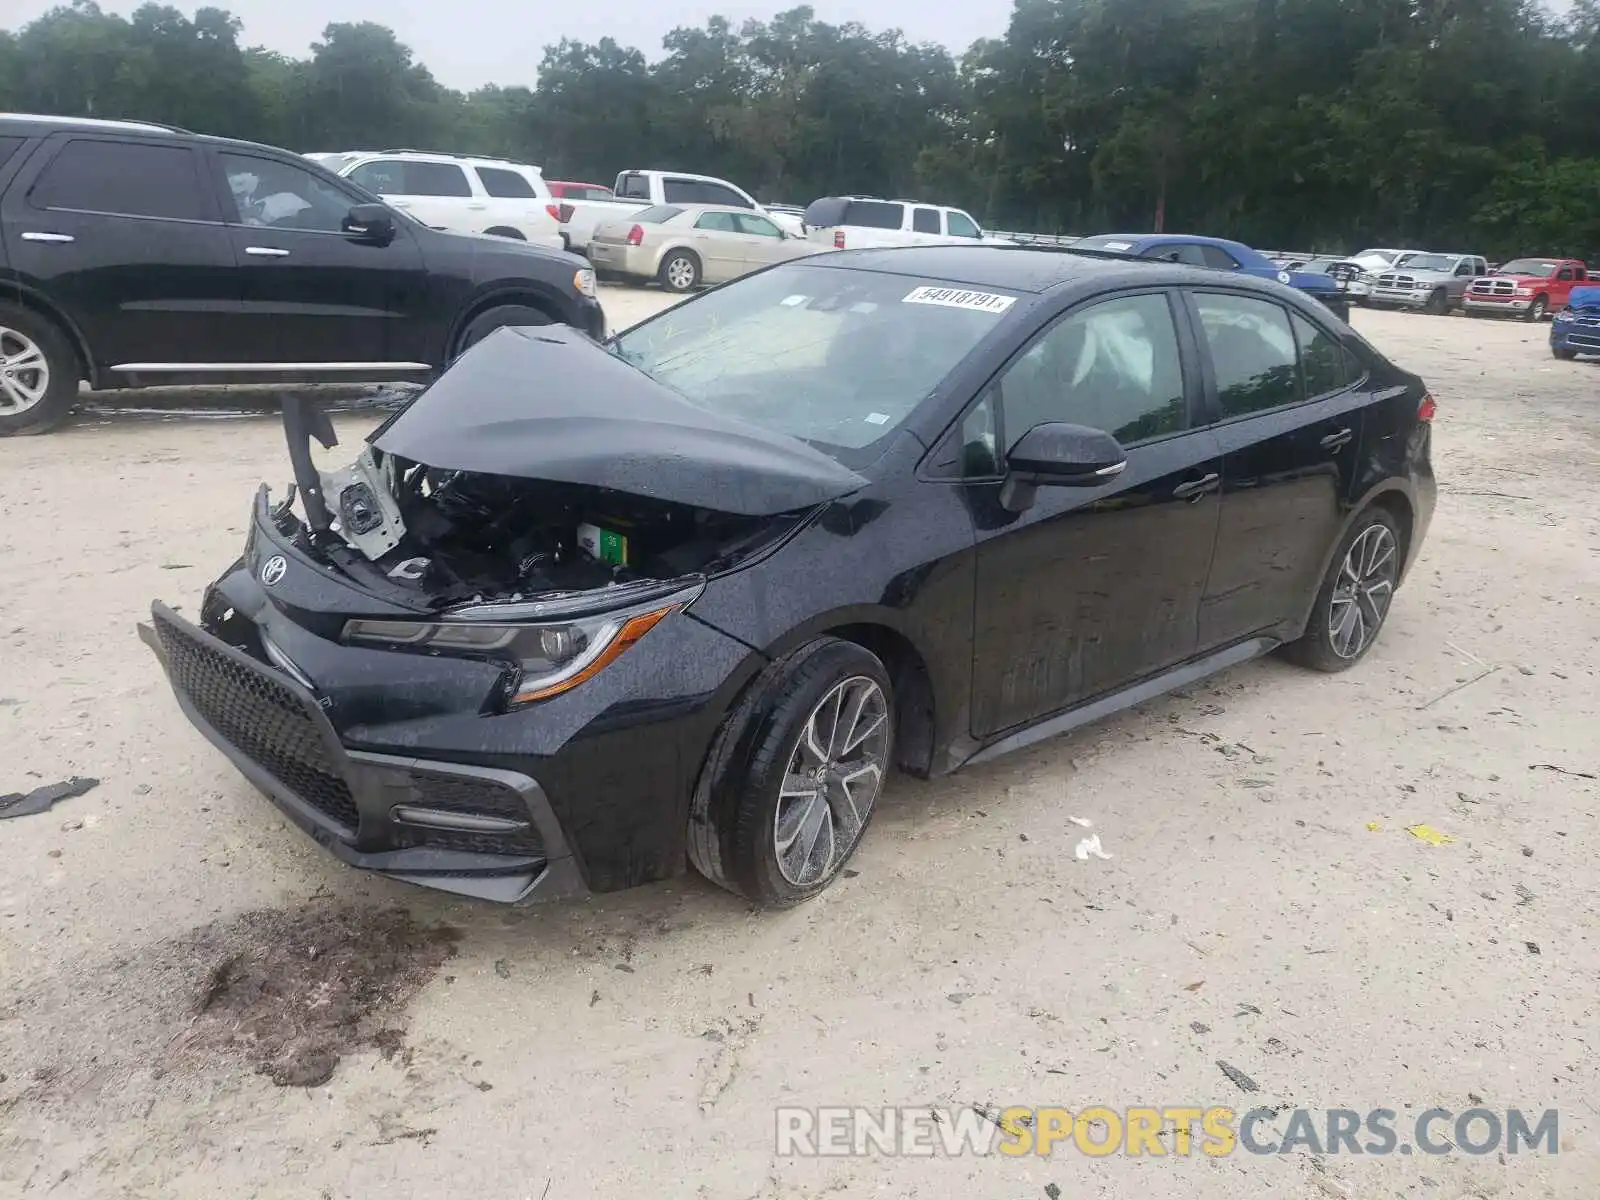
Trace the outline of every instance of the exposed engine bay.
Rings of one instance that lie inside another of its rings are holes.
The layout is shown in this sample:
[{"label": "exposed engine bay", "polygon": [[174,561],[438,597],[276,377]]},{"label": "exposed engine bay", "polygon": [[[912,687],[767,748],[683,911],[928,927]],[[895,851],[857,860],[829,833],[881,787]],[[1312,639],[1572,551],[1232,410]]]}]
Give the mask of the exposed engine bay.
[{"label": "exposed engine bay", "polygon": [[732,514],[587,485],[436,468],[383,452],[369,444],[347,468],[325,472],[311,464],[308,441],[300,423],[306,414],[285,415],[305,524],[292,513],[293,493],[273,510],[277,525],[355,576],[379,575],[434,608],[583,592],[643,580],[663,580],[716,571],[769,544],[797,524],[803,514],[756,516]]}]

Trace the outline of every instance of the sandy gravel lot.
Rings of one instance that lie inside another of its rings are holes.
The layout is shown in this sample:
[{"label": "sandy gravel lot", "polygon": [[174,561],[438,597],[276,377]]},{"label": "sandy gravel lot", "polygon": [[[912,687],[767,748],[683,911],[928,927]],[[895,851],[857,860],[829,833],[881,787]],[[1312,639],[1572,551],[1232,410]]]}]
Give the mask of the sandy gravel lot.
[{"label": "sandy gravel lot", "polygon": [[[85,774],[101,785],[44,813],[0,824],[0,1196],[738,1200],[862,1197],[1174,1200],[1527,1197],[1591,1200],[1600,1192],[1600,825],[1600,605],[1600,363],[1554,363],[1541,326],[1358,312],[1358,328],[1434,385],[1440,502],[1429,540],[1376,651],[1354,672],[1323,678],[1268,660],[994,764],[931,784],[897,780],[847,880],[790,914],[762,915],[693,877],[588,902],[507,911],[351,873],[290,827],[187,725],[133,626],[156,597],[194,611],[202,586],[237,554],[252,488],[289,476],[276,419],[88,418],[54,436],[0,442],[0,793]],[[779,1159],[773,1152],[774,1105],[1255,1105],[1396,1109],[1404,1123],[1427,1108],[1560,1109],[1560,1155],[1112,1157]],[[614,325],[664,302],[656,291],[610,292]],[[1072,816],[1092,820],[1111,859],[1078,861]],[[337,422],[351,444],[375,419],[357,412]],[[1455,839],[1433,846],[1405,832],[1421,822]]]}]

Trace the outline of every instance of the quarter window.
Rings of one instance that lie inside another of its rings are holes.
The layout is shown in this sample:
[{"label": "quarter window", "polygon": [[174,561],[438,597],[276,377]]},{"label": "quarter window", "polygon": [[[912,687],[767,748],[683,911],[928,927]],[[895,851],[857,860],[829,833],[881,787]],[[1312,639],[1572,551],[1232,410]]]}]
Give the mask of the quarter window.
[{"label": "quarter window", "polygon": [[517,171],[501,168],[476,167],[475,171],[486,192],[490,197],[536,199],[538,194],[527,178]]},{"label": "quarter window", "polygon": [[1238,295],[1199,293],[1195,298],[1205,339],[1211,355],[1222,416],[1231,417],[1269,410],[1298,402],[1301,398],[1296,345],[1287,312],[1277,304]]},{"label": "quarter window", "polygon": [[1170,306],[1164,294],[1147,294],[1106,301],[1066,317],[1043,334],[1002,376],[1000,387],[1004,434],[1009,447],[1035,425],[1047,422],[1066,422],[1106,430],[1126,445],[1183,430],[1186,420],[1181,361]]},{"label": "quarter window", "polygon": [[318,232],[341,232],[352,203],[350,197],[310,172],[275,160],[225,153],[220,156],[241,225]]},{"label": "quarter window", "polygon": [[849,201],[845,206],[844,214],[839,224],[847,226],[900,230],[903,226],[904,216],[904,206],[898,203],[877,201]]},{"label": "quarter window", "polygon": [[70,141],[48,165],[29,193],[34,207],[155,218],[202,220],[211,217],[210,206],[200,178],[194,153],[186,147],[82,139]]}]

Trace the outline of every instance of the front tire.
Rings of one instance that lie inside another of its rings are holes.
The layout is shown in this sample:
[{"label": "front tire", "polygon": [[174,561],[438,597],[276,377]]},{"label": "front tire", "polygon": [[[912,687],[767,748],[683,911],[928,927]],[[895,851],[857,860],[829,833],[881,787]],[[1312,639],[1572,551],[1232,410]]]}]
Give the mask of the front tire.
[{"label": "front tire", "polygon": [[1447,291],[1443,288],[1437,288],[1431,293],[1425,306],[1425,311],[1433,315],[1447,315],[1450,309],[1450,303]]},{"label": "front tire", "polygon": [[686,293],[698,286],[701,278],[701,264],[697,256],[690,251],[677,250],[670,253],[662,262],[658,271],[658,277],[663,287],[675,293]]},{"label": "front tire", "polygon": [[541,310],[523,305],[500,305],[488,309],[469,321],[458,338],[451,357],[452,362],[472,346],[494,331],[507,326],[540,326],[552,324],[552,318]]},{"label": "front tire", "polygon": [[708,756],[692,806],[688,840],[690,861],[707,879],[764,907],[787,908],[816,896],[830,884],[855,852],[875,810],[892,758],[895,718],[894,695],[887,671],[877,657],[855,643],[824,636],[765,669],[723,725]]},{"label": "front tire", "polygon": [[1559,360],[1566,361],[1574,360],[1577,356],[1577,351],[1570,348],[1556,347],[1552,345],[1551,350],[1553,357]]},{"label": "front tire", "polygon": [[0,436],[43,433],[65,421],[77,398],[80,372],[76,354],[64,332],[50,320],[29,309],[0,302]]},{"label": "front tire", "polygon": [[1387,510],[1374,506],[1357,518],[1341,541],[1317,595],[1306,630],[1300,639],[1284,647],[1284,656],[1304,667],[1330,673],[1346,670],[1364,657],[1376,640],[1390,608],[1402,564],[1402,541],[1396,520]]},{"label": "front tire", "polygon": [[1524,320],[1531,323],[1535,323],[1543,319],[1549,308],[1549,302],[1547,297],[1543,295],[1537,295],[1524,313]]}]

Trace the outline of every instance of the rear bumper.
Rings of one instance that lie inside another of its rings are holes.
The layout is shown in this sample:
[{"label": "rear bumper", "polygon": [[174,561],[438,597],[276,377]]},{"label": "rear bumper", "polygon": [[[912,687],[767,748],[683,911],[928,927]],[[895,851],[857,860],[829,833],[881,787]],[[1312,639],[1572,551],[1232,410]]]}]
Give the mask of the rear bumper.
[{"label": "rear bumper", "polygon": [[654,251],[645,248],[608,242],[591,242],[587,248],[587,256],[594,269],[643,278],[653,277],[657,269]]},{"label": "rear bumper", "polygon": [[437,889],[502,902],[586,895],[588,890],[545,792],[531,777],[514,771],[346,749],[312,692],[299,682],[195,626],[157,602],[150,624],[139,624],[139,634],[160,661],[185,716],[303,831],[348,865]]}]

